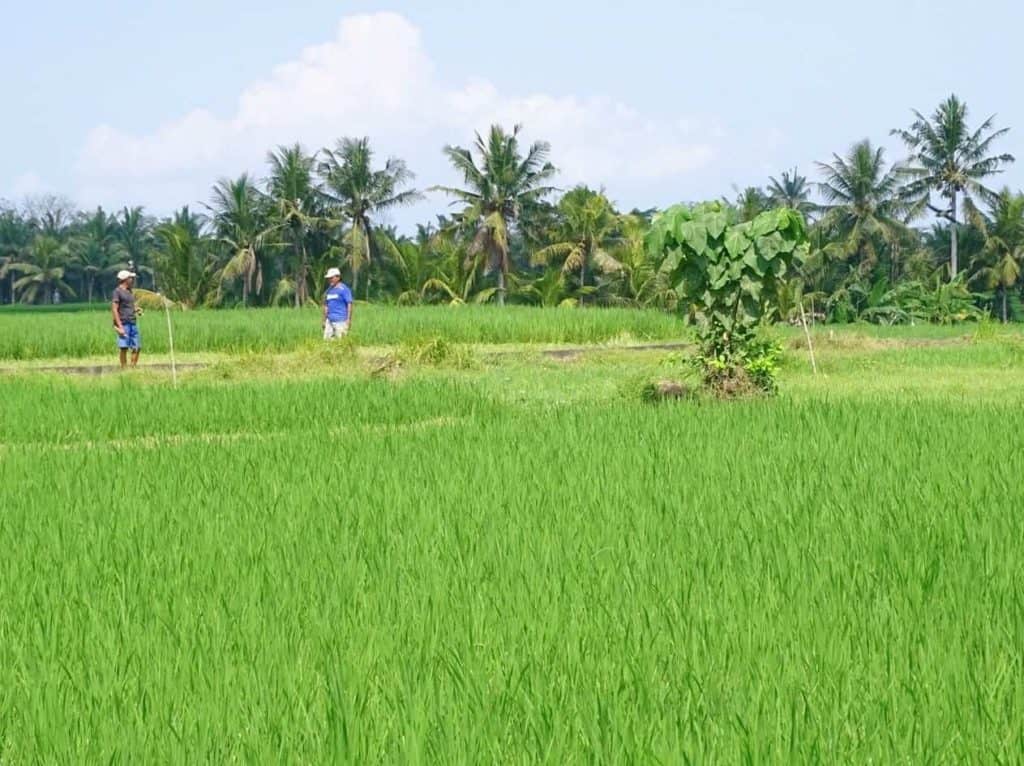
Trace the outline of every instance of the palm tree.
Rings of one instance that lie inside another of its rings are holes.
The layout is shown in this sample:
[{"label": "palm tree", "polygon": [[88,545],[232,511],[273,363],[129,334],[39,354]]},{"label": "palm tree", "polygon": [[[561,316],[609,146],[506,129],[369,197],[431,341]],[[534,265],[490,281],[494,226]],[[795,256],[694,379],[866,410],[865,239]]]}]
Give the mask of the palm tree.
[{"label": "palm tree", "polygon": [[18,274],[22,276],[13,282],[13,290],[20,293],[20,299],[26,303],[34,303],[38,302],[51,303],[54,292],[65,295],[75,295],[74,290],[64,281],[65,269],[68,253],[66,245],[51,235],[41,235],[36,237],[27,253],[27,260],[7,263],[0,272],[0,278],[8,274]]},{"label": "palm tree", "polygon": [[97,279],[102,274],[109,272],[115,261],[117,242],[117,221],[99,206],[94,213],[84,218],[76,235],[72,238],[71,245],[74,265],[81,274],[81,281],[87,302],[92,302]]},{"label": "palm tree", "polygon": [[[34,233],[32,222],[24,217],[16,209],[7,207],[0,209],[0,269],[8,265],[19,261],[30,246]],[[15,303],[15,292],[13,285],[15,278],[15,272],[9,272],[8,299],[10,303]]]},{"label": "palm tree", "polygon": [[649,217],[636,211],[620,218],[619,236],[613,254],[622,267],[620,273],[619,300],[633,306],[655,306],[672,310],[676,305],[678,297],[660,270],[660,263],[652,257],[645,240],[650,227]]},{"label": "palm tree", "polygon": [[425,285],[435,276],[436,268],[429,251],[431,234],[421,226],[416,240],[405,237],[398,238],[386,235],[379,229],[376,233],[380,239],[379,247],[388,254],[387,281],[398,305],[417,304],[423,302]]},{"label": "palm tree", "polygon": [[768,200],[773,207],[784,207],[793,209],[807,216],[817,211],[817,205],[810,201],[811,187],[805,176],[800,175],[797,169],[793,168],[792,173],[785,171],[781,174],[781,179],[769,177]]},{"label": "palm tree", "polygon": [[608,253],[615,241],[619,218],[610,202],[603,193],[595,192],[584,186],[579,186],[564,194],[558,205],[561,220],[554,235],[557,241],[536,252],[532,260],[535,265],[547,265],[553,258],[562,258],[562,272],[579,271],[580,304],[587,289],[587,265],[592,264],[595,270],[603,274],[615,273],[622,269],[622,264]]},{"label": "palm tree", "polygon": [[148,265],[153,245],[153,222],[144,215],[143,207],[124,207],[116,218],[116,234],[121,261],[113,265],[118,270],[123,268],[143,274],[152,272]]},{"label": "palm tree", "polygon": [[903,170],[908,180],[906,192],[926,202],[932,190],[948,201],[948,208],[938,208],[928,203],[928,207],[938,216],[949,221],[953,231],[950,243],[950,275],[953,280],[958,274],[958,202],[961,194],[967,202],[976,196],[990,202],[997,195],[982,183],[989,177],[1001,172],[1004,165],[1014,161],[1011,154],[992,155],[992,144],[1007,133],[1008,129],[993,130],[994,116],[989,118],[973,133],[967,126],[968,108],[955,94],[940,104],[930,119],[914,109],[915,120],[909,129],[891,131],[902,139],[912,154],[912,162]]},{"label": "palm tree", "polygon": [[558,172],[548,160],[551,146],[546,142],[538,141],[531,145],[524,158],[520,153],[519,136],[522,126],[516,125],[510,134],[498,125],[492,125],[486,142],[478,132],[475,145],[479,163],[470,149],[448,145],[444,151],[454,168],[462,175],[466,188],[434,187],[464,202],[465,207],[458,216],[459,226],[472,235],[471,255],[482,253],[486,258],[486,272],[496,271],[498,275],[498,303],[504,306],[507,276],[510,270],[509,243],[512,228],[520,217],[524,207],[541,199],[554,189],[545,184]]},{"label": "palm tree", "polygon": [[845,158],[833,154],[833,163],[817,163],[825,179],[818,186],[827,204],[823,206],[825,214],[820,224],[821,228],[836,235],[832,243],[845,259],[855,255],[861,270],[874,266],[878,259],[878,243],[892,243],[907,228],[901,220],[911,213],[911,209],[900,196],[900,176],[897,168],[887,168],[883,149],[873,147],[868,139],[853,145]]},{"label": "palm tree", "polygon": [[734,186],[737,196],[733,203],[723,196],[723,202],[737,210],[740,222],[751,221],[772,206],[768,196],[762,188],[752,186],[741,190]]},{"label": "palm tree", "polygon": [[306,239],[309,231],[319,220],[315,204],[315,190],[313,179],[314,156],[307,155],[298,143],[290,147],[281,147],[267,156],[271,171],[268,183],[269,193],[277,223],[288,232],[295,259],[294,300],[296,307],[304,305],[309,299],[309,266]]},{"label": "palm tree", "polygon": [[439,231],[430,237],[427,246],[433,265],[433,276],[424,283],[421,292],[425,299],[444,299],[451,305],[459,305],[471,302],[484,303],[490,300],[497,291],[494,287],[478,289],[485,255],[481,250],[474,251],[471,243],[467,245],[454,223],[445,220]]},{"label": "palm tree", "polygon": [[266,240],[276,227],[268,222],[263,198],[248,174],[244,173],[235,180],[222,178],[215,184],[212,194],[212,204],[206,207],[211,211],[214,230],[219,240],[230,249],[230,258],[221,271],[221,280],[242,279],[242,304],[247,307],[251,293],[258,295],[263,292],[265,267],[264,260]]},{"label": "palm tree", "polygon": [[1015,194],[1005,187],[996,197],[987,220],[971,207],[972,221],[980,230],[984,238],[984,247],[974,262],[976,277],[984,281],[986,288],[998,290],[1001,298],[1001,316],[1003,324],[1008,321],[1008,293],[1019,281],[1024,263],[1024,194]]},{"label": "palm tree", "polygon": [[[416,190],[403,190],[415,177],[402,160],[390,157],[382,170],[372,170],[373,153],[367,137],[359,139],[345,138],[338,141],[334,150],[323,149],[324,160],[319,164],[318,169],[326,187],[323,192],[330,206],[335,209],[342,219],[350,224],[346,237],[353,277],[353,291],[357,289],[359,272],[372,264],[376,247],[373,218],[397,206],[412,204],[422,197]],[[365,295],[369,298],[370,278],[368,274]]]},{"label": "palm tree", "polygon": [[188,308],[216,300],[217,272],[217,263],[210,253],[210,241],[198,227],[199,218],[187,214],[187,208],[172,221],[164,222],[155,229],[157,248],[154,254],[156,265],[164,292],[168,298]]}]

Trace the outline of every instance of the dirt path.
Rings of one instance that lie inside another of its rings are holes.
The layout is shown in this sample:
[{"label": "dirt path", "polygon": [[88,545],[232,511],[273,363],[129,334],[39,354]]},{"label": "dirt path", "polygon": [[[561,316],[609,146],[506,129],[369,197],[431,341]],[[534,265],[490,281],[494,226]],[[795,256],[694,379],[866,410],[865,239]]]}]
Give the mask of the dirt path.
[{"label": "dirt path", "polygon": [[[544,358],[569,361],[584,355],[606,352],[684,351],[693,347],[693,343],[679,342],[662,342],[621,346],[580,345],[546,349],[537,351],[527,348],[518,348],[506,350],[493,350],[482,352],[481,357],[498,358],[529,353],[535,353]],[[958,336],[946,338],[872,339],[852,339],[839,335],[833,338],[817,335],[814,340],[823,349],[835,348],[845,350],[879,351],[898,348],[953,346],[971,342],[971,336]],[[0,375],[31,372],[94,376],[113,374],[121,372],[119,365],[93,365],[60,365],[33,367],[0,367]],[[196,371],[208,368],[213,364],[192,362],[177,364],[178,371]],[[139,370],[171,372],[171,365],[166,363],[140,364]]]},{"label": "dirt path", "polygon": [[[41,372],[98,376],[123,372],[119,365],[91,365],[65,366],[47,366],[14,368],[10,367],[0,368],[0,374],[35,373]],[[170,364],[141,364],[136,369],[147,371],[162,371],[171,372],[172,368]],[[175,365],[178,371],[202,370],[210,365],[202,363],[184,363]]]},{"label": "dirt path", "polygon": [[[571,346],[539,351],[539,356],[560,360],[568,360],[586,354],[610,351],[640,352],[651,351],[675,351],[687,349],[691,344],[679,343],[659,343],[624,346]],[[122,369],[117,365],[94,365],[57,365],[33,367],[0,367],[0,374],[35,373],[55,373],[73,375],[98,376],[120,373]],[[144,371],[156,371],[171,372],[171,365],[163,362],[153,364],[141,364],[137,369]],[[211,363],[181,363],[176,366],[178,371],[196,371],[208,368]],[[524,353],[522,349],[486,352],[484,356],[496,358]]]}]

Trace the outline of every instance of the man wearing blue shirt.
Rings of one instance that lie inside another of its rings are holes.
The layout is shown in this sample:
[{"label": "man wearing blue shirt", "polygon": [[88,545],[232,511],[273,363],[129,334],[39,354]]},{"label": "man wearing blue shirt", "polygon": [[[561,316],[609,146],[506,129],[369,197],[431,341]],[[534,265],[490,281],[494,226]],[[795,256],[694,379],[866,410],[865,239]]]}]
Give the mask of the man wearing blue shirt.
[{"label": "man wearing blue shirt", "polygon": [[350,331],[353,311],[353,298],[350,288],[342,282],[340,269],[330,268],[325,275],[329,283],[324,298],[324,339],[329,340],[343,337]]}]

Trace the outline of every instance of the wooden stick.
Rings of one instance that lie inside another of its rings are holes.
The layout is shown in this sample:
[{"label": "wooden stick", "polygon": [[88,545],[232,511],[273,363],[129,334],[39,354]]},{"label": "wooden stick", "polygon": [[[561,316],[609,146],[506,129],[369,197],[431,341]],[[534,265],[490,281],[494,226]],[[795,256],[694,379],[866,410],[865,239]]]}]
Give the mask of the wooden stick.
[{"label": "wooden stick", "polygon": [[176,370],[176,366],[173,339],[173,332],[169,309],[169,302],[165,297],[161,296],[163,299],[168,330],[173,386],[176,388],[178,384]]},{"label": "wooden stick", "polygon": [[801,322],[804,330],[808,346],[810,358],[814,375],[818,375],[818,371],[814,353],[812,340],[809,332],[801,296],[799,303],[800,303]]}]

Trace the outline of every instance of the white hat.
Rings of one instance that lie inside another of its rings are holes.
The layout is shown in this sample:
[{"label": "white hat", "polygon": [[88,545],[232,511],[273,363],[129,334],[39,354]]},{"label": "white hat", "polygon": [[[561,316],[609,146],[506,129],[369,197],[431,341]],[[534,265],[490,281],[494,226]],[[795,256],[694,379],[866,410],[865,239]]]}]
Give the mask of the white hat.
[{"label": "white hat", "polygon": [[332,267],[326,273],[325,278],[329,279],[333,277],[341,277],[341,273],[339,269]]},{"label": "white hat", "polygon": [[122,270],[117,273],[117,279],[119,282],[127,279],[137,277],[136,273],[132,272],[128,270]]}]

